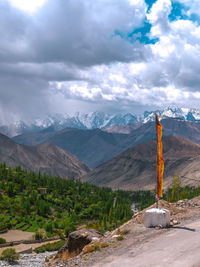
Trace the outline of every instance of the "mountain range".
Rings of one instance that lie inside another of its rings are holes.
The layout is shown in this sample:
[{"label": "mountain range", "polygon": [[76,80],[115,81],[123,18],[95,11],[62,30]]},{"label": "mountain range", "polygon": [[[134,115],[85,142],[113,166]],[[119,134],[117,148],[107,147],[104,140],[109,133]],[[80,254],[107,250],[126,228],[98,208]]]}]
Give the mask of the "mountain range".
[{"label": "mountain range", "polygon": [[[18,121],[4,125],[5,124],[0,124],[0,132],[10,137],[22,134],[39,132],[43,130],[48,131],[56,131],[61,130],[65,128],[90,129],[102,128],[105,129],[111,126],[116,125],[125,126],[131,124],[136,124],[146,123],[154,120],[155,115],[155,111],[145,111],[143,114],[139,115],[129,113],[125,114],[119,114],[117,115],[100,112],[92,112],[87,114],[77,113],[75,115],[71,116],[67,114],[63,115],[59,114],[52,116],[48,116],[44,119],[37,119],[30,122]],[[187,121],[192,121],[196,122],[200,121],[200,110],[195,109],[181,108],[168,108],[156,111],[161,117],[166,118],[178,118]]]},{"label": "mountain range", "polygon": [[[156,140],[151,140],[151,141],[143,143],[128,149],[112,159],[94,169],[85,176],[82,180],[101,186],[108,186],[114,189],[131,189],[135,190],[146,189],[155,189],[156,179]],[[169,136],[163,138],[164,158],[165,163],[164,180],[165,188],[170,184],[173,176],[177,174],[195,180],[184,179],[181,185],[188,184],[192,185],[200,183],[200,173],[199,169],[200,163],[200,145],[193,142],[183,137],[177,136]]]},{"label": "mountain range", "polygon": [[[91,170],[84,164],[80,162],[77,158],[67,151],[55,145],[49,143],[45,143],[35,146],[27,146],[16,143],[9,138],[1,134],[0,137],[0,144],[1,148],[0,155],[1,162],[5,162],[9,165],[13,167],[20,165],[23,169],[44,172],[52,176],[56,175],[65,178],[73,177],[80,178],[84,181],[98,185],[111,187],[114,189],[149,189],[154,189],[156,182],[155,178],[156,162],[156,139],[150,141],[141,143],[122,152],[116,156],[95,168]],[[163,141],[165,168],[164,176],[165,188],[171,183],[171,178],[176,174],[188,178],[192,180],[183,180],[183,184],[195,185],[200,183],[200,174],[199,170],[200,160],[200,145],[193,142],[184,137],[178,136],[164,136]],[[74,130],[84,132],[83,130],[71,129],[73,135],[75,136]],[[95,157],[98,151],[94,149],[92,156]],[[90,133],[96,130],[85,130],[86,134],[89,131]],[[98,130],[101,135],[101,133],[108,134],[100,130]]]},{"label": "mountain range", "polygon": [[27,146],[15,143],[15,142],[6,136],[0,133],[0,162],[6,162],[6,164],[12,167],[20,166],[24,169],[31,171],[41,172],[42,173],[46,172],[48,174],[52,176],[59,176],[65,178],[80,178],[88,172],[89,172],[89,168],[84,164],[76,157],[69,152],[61,148],[49,143],[44,143],[40,145],[36,146]]},{"label": "mountain range", "polygon": [[[40,133],[24,134],[13,138],[14,141],[25,145],[32,145],[32,146],[47,142],[54,144],[70,152],[75,155],[90,168],[93,168],[113,158],[125,150],[138,144],[152,140],[156,138],[156,131],[155,122],[148,122],[146,123],[135,126],[134,124],[129,134],[108,132],[101,129],[84,130],[72,128],[66,128],[62,130],[49,132],[50,131],[41,131]],[[178,119],[169,118],[161,120],[163,127],[163,136],[182,136],[187,138],[196,143],[200,143],[200,122],[188,122]],[[125,130],[127,128],[130,130],[131,125],[123,126]]]},{"label": "mountain range", "polygon": [[[24,168],[31,170],[45,172],[51,175],[57,175],[64,178],[69,177],[82,178],[88,182],[103,186],[109,186],[115,189],[119,188],[128,189],[152,189],[155,185],[156,128],[154,118],[154,112],[146,114],[145,112],[143,120],[135,119],[131,115],[124,117],[124,121],[114,125],[114,116],[111,121],[107,115],[103,114],[100,122],[100,114],[88,117],[81,129],[69,127],[62,129],[63,124],[46,124],[47,127],[39,130],[35,128],[31,133],[27,132],[10,139],[4,135],[0,135],[0,143],[1,147],[0,160],[1,162],[5,161],[8,165],[13,166],[20,165]],[[199,179],[200,150],[200,122],[198,119],[198,111],[181,109],[177,110],[167,109],[162,112],[157,111],[161,118],[161,122],[163,127],[163,141],[165,164],[165,183],[169,184],[172,176],[176,173],[192,178]],[[102,125],[102,128],[87,129],[85,128]],[[127,122],[133,118],[132,124]],[[88,124],[92,119],[94,124]],[[99,117],[95,122],[95,116]]]},{"label": "mountain range", "polygon": [[42,143],[47,142],[58,146],[70,152],[75,155],[88,166],[92,168],[110,159],[122,151],[119,145],[128,138],[126,134],[122,134],[108,133],[103,131],[99,129],[86,130],[82,130],[73,128],[66,128],[60,131],[52,132],[44,132],[30,134],[26,134],[14,137],[13,140],[21,144],[34,146]]}]

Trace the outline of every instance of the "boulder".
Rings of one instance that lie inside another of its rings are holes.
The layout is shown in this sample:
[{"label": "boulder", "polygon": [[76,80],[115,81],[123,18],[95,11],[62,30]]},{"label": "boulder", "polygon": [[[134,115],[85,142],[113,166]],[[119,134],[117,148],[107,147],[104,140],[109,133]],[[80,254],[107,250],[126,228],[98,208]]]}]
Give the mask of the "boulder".
[{"label": "boulder", "polygon": [[162,228],[170,226],[170,212],[166,209],[153,208],[146,211],[144,215],[144,223],[145,227],[160,227]]},{"label": "boulder", "polygon": [[86,245],[92,242],[93,241],[99,240],[102,236],[102,234],[96,230],[92,229],[80,229],[82,230],[75,231],[71,233],[70,234],[67,241],[63,247],[59,250],[56,256],[56,258],[60,258],[64,260],[67,260],[76,256],[81,252],[85,245]]}]

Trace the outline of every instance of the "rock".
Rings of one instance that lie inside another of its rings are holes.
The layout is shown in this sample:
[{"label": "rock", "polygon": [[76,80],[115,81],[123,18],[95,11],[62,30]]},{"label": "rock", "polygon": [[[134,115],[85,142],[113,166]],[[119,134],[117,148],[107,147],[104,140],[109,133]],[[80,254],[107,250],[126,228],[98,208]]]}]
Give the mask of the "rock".
[{"label": "rock", "polygon": [[70,234],[66,243],[58,252],[56,256],[56,258],[60,258],[64,260],[67,260],[76,256],[81,252],[85,245],[86,245],[92,242],[93,241],[99,240],[102,236],[102,234],[96,230],[92,229],[80,229],[82,230],[75,231]]},{"label": "rock", "polygon": [[173,220],[173,225],[177,225],[179,222],[177,220]]},{"label": "rock", "polygon": [[108,236],[110,233],[110,231],[108,231],[104,233],[104,236]]},{"label": "rock", "polygon": [[162,228],[166,227],[170,225],[170,212],[168,210],[164,209],[161,209],[153,208],[146,211],[144,215],[144,223],[145,227],[157,227]]},{"label": "rock", "polygon": [[19,254],[27,254],[32,253],[32,247],[29,247],[29,248],[19,252],[21,253]]}]

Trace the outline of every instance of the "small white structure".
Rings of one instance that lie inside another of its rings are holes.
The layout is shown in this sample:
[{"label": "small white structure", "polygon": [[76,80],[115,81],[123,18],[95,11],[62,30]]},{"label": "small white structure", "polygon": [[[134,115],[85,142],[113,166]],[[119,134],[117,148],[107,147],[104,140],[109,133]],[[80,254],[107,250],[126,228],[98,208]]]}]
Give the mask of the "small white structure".
[{"label": "small white structure", "polygon": [[167,210],[165,209],[154,208],[147,210],[144,215],[144,223],[145,227],[166,227],[170,225],[170,212]]}]

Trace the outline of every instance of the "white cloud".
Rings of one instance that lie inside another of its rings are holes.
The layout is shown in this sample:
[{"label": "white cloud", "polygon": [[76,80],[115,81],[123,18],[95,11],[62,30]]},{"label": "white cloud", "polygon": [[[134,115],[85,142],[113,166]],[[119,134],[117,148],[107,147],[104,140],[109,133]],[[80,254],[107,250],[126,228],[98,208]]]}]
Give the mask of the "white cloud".
[{"label": "white cloud", "polygon": [[[84,109],[132,110],[134,106],[143,108],[149,105],[154,106],[176,104],[183,105],[186,101],[190,106],[199,104],[200,65],[199,61],[200,53],[200,25],[190,20],[177,19],[171,22],[168,17],[173,8],[170,0],[157,0],[147,15],[147,6],[143,0],[96,0],[74,1],[50,0],[34,15],[30,16],[8,5],[6,1],[0,0],[0,34],[4,37],[0,41],[0,110],[7,112],[12,111],[17,114],[26,114],[31,101],[32,105],[31,115],[40,114],[47,111],[58,112],[69,112],[73,107],[73,111]],[[143,44],[138,41],[132,43],[115,32],[126,34],[143,25],[145,17],[152,26],[149,38],[158,38],[158,42],[149,44]],[[191,1],[183,0],[182,3],[188,6]],[[193,12],[192,5],[188,12]]]},{"label": "white cloud", "polygon": [[27,0],[29,1],[25,0],[8,0],[12,5],[26,12],[30,12],[31,13],[35,11],[39,8],[43,6],[42,5],[48,0]]},{"label": "white cloud", "polygon": [[198,0],[175,0],[175,1],[185,5],[188,8],[187,15],[195,14],[200,15],[200,1]]},{"label": "white cloud", "polygon": [[170,14],[172,7],[171,1],[169,0],[157,0],[153,5],[149,13],[148,15],[147,13],[147,18],[152,25],[151,34],[152,36],[156,36],[158,37],[163,34],[167,33],[169,30],[169,26],[168,15]]}]

